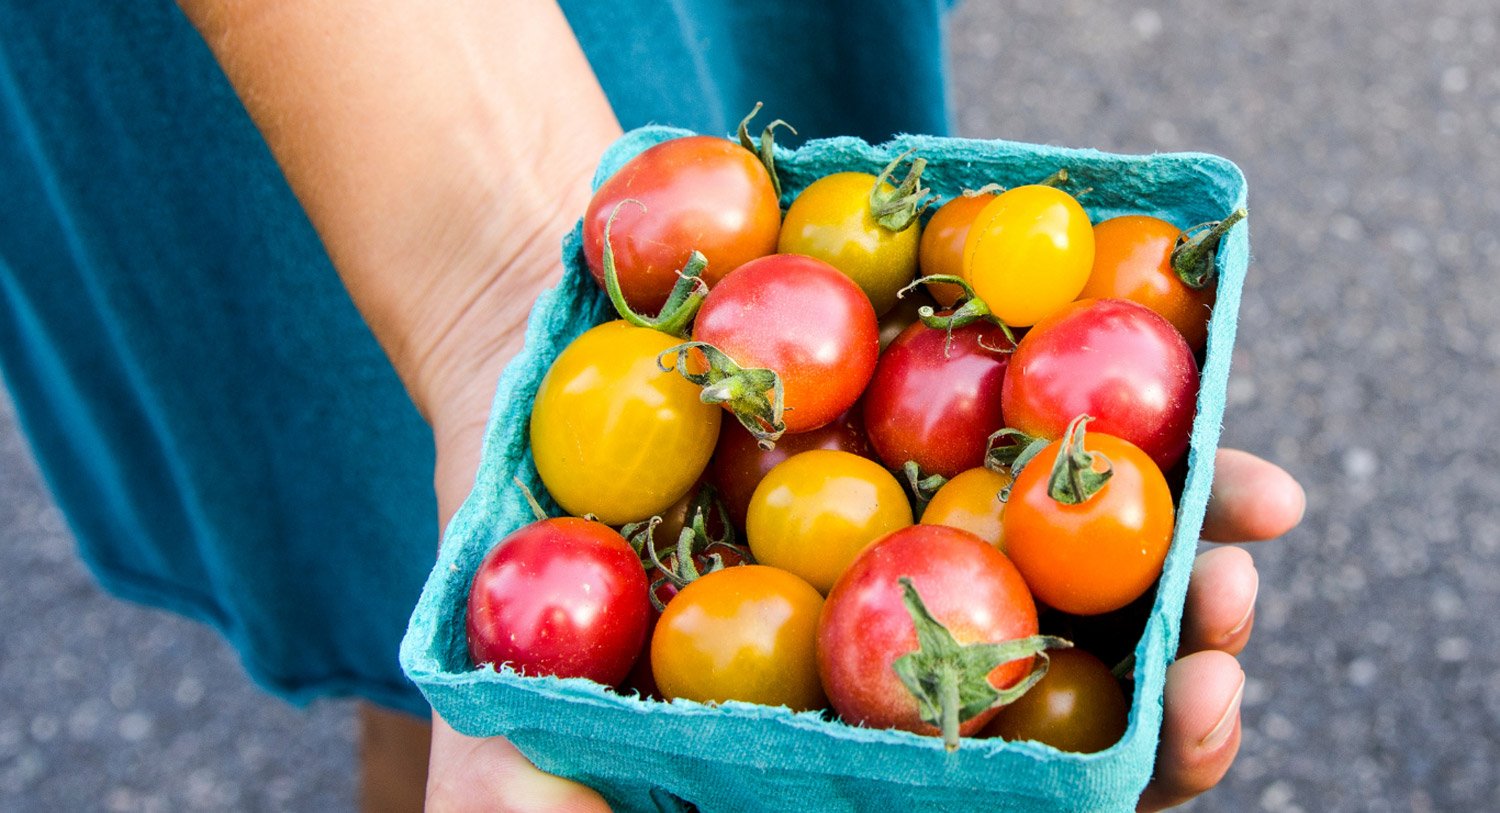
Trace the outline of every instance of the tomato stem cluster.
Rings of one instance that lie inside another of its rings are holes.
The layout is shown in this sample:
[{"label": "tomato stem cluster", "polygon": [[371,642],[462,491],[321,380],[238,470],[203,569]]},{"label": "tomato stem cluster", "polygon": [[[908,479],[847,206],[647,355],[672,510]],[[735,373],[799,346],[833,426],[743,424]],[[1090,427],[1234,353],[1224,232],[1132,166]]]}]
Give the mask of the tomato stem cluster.
[{"label": "tomato stem cluster", "polygon": [[927,505],[939,489],[948,482],[948,478],[939,474],[923,475],[919,465],[916,460],[908,460],[903,466],[902,470],[912,493],[916,511],[917,519],[921,516]]},{"label": "tomato stem cluster", "polygon": [[1173,270],[1185,285],[1195,290],[1205,288],[1216,276],[1215,263],[1217,248],[1223,237],[1235,225],[1247,216],[1245,208],[1237,208],[1222,220],[1200,225],[1186,230],[1179,244],[1172,252],[1171,259]]},{"label": "tomato stem cluster", "polygon": [[[740,422],[757,440],[763,449],[770,450],[785,431],[784,412],[784,388],[780,376],[773,370],[762,368],[744,368],[716,347],[705,342],[691,341],[669,348],[658,356],[658,365],[665,373],[674,369],[661,361],[670,355],[676,355],[675,369],[687,380],[702,387],[701,398],[705,404],[726,404]],[[690,356],[693,349],[700,350],[707,362],[707,372],[696,373],[690,369]]]},{"label": "tomato stem cluster", "polygon": [[783,192],[780,180],[775,168],[774,145],[774,131],[777,126],[783,126],[793,134],[797,135],[797,130],[787,122],[781,119],[774,120],[763,129],[758,147],[751,139],[748,129],[749,123],[763,107],[763,102],[757,102],[750,112],[739,124],[738,135],[741,144],[744,148],[757,155],[767,171],[778,199]]},{"label": "tomato stem cluster", "polygon": [[686,337],[687,330],[708,292],[708,285],[700,278],[707,265],[707,259],[701,252],[694,250],[660,311],[654,319],[637,314],[629,305],[621,287],[610,238],[610,231],[621,208],[629,202],[645,211],[646,207],[639,200],[627,199],[619,203],[612,211],[604,228],[603,251],[603,263],[606,292],[621,319],[632,325],[656,330],[677,337]]},{"label": "tomato stem cluster", "polygon": [[1097,493],[1113,475],[1112,463],[1101,453],[1090,452],[1084,448],[1086,424],[1094,419],[1089,415],[1079,415],[1072,420],[1065,431],[1049,480],[1048,493],[1057,502],[1068,505],[1076,505],[1085,502]]},{"label": "tomato stem cluster", "polygon": [[[935,308],[927,304],[918,309],[918,317],[927,327],[946,331],[947,335],[944,348],[945,358],[950,352],[953,331],[982,320],[996,325],[1010,342],[1013,350],[1018,341],[1010,327],[992,313],[986,302],[977,296],[971,284],[962,277],[954,275],[926,275],[919,278],[898,292],[899,297],[921,285],[938,284],[951,284],[959,286],[963,293],[955,303],[957,307],[948,314],[938,315]],[[1010,352],[1005,349],[998,352]]]},{"label": "tomato stem cluster", "polygon": [[889,192],[884,189],[887,181],[902,162],[916,151],[910,148],[892,160],[880,173],[870,193],[869,200],[871,215],[877,224],[893,232],[901,232],[912,226],[936,199],[930,189],[921,185],[921,176],[927,161],[920,157],[913,158],[908,173],[899,185]]}]

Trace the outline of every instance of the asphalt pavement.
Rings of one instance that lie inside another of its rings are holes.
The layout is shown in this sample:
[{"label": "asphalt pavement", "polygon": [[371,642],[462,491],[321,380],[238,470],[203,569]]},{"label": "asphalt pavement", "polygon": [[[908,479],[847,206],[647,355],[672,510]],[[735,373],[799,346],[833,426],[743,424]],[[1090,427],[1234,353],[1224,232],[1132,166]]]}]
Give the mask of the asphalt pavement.
[{"label": "asphalt pavement", "polygon": [[[1255,636],[1242,661],[1248,673],[1241,756],[1219,788],[1190,806],[1195,811],[1474,811],[1500,808],[1500,409],[1500,60],[1500,10],[1489,0],[1108,4],[1051,0],[993,4],[970,0],[952,22],[953,97],[959,133],[1130,152],[1203,150],[1236,160],[1250,180],[1253,255],[1235,352],[1224,441],[1278,461],[1303,480],[1310,499],[1304,526],[1279,542],[1254,546],[1261,582]],[[108,598],[91,583],[18,435],[8,403],[0,403],[0,694],[0,810],[345,810],[353,808],[353,710],[333,701],[299,711],[256,690],[217,636],[198,624]]]}]

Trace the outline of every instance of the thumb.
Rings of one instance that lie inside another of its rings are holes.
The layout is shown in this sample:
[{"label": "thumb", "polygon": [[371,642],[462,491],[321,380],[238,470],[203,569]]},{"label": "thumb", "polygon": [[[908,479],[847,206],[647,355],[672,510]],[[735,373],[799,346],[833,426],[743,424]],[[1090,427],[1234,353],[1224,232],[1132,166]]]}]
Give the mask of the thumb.
[{"label": "thumb", "polygon": [[580,784],[545,773],[535,767],[514,745],[502,738],[474,738],[458,733],[434,713],[431,757],[425,809],[434,813],[466,813],[470,811],[490,813],[608,813],[611,809],[598,793]]}]

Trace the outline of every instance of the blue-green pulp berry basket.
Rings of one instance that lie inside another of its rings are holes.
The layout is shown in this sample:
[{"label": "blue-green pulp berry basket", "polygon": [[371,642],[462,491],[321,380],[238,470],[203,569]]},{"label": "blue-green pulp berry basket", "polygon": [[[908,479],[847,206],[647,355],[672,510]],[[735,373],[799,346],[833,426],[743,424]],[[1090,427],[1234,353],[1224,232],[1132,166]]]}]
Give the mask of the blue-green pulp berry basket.
[{"label": "blue-green pulp berry basket", "polygon": [[[690,702],[663,703],[626,696],[587,680],[523,677],[507,669],[473,668],[467,656],[464,615],[471,577],[489,547],[533,518],[512,478],[519,477],[551,508],[532,463],[526,427],[535,392],[554,357],[581,332],[613,316],[608,303],[585,268],[579,225],[563,242],[564,280],[539,298],[530,316],[525,348],[499,379],[475,487],[452,522],[401,647],[402,666],[445,720],[465,735],[509,737],[539,768],[595,787],[618,811],[676,811],[691,803],[704,813],[814,811],[1130,811],[1151,774],[1161,721],[1164,673],[1177,645],[1185,592],[1210,487],[1249,246],[1247,226],[1230,231],[1218,254],[1218,289],[1174,540],[1143,637],[1135,648],[1134,694],[1128,731],[1119,743],[1102,753],[1079,755],[1028,742],[965,740],[957,753],[946,752],[937,738],[847,726],[821,715],[738,703],[711,706]],[[1062,166],[1069,170],[1094,221],[1128,213],[1153,214],[1181,226],[1214,220],[1247,203],[1243,174],[1228,160],[1205,154],[1120,155],[1007,142],[904,136],[877,147],[849,137],[823,140],[777,153],[786,204],[813,180],[836,171],[878,172],[892,157],[912,147],[928,161],[924,179],[943,198],[993,182],[1011,186],[1043,179]],[[644,148],[688,132],[646,127],[626,134],[601,158],[596,185]]]}]

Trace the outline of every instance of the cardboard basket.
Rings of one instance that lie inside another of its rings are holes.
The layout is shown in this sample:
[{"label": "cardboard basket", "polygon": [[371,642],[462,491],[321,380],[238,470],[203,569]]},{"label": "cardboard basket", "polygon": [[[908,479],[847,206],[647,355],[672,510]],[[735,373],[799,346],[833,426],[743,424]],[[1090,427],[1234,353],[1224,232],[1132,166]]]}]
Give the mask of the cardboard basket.
[{"label": "cardboard basket", "polygon": [[[1074,755],[1035,743],[966,739],[956,753],[945,752],[940,740],[899,731],[851,727],[824,715],[731,702],[718,706],[637,699],[586,680],[520,676],[508,669],[474,668],[468,660],[464,617],[471,576],[490,547],[533,517],[511,478],[519,477],[556,513],[537,476],[528,443],[528,418],[540,380],[561,350],[584,330],[614,316],[607,300],[591,278],[582,255],[581,222],[563,241],[564,280],[537,300],[528,323],[525,348],[499,380],[474,489],[450,525],[401,647],[401,665],[438,712],[456,729],[471,736],[505,735],[541,769],[591,785],[620,812],[685,810],[689,801],[704,813],[735,811],[885,811],[902,809],[1012,811],[1130,811],[1151,774],[1161,724],[1164,673],[1176,649],[1185,594],[1212,479],[1241,292],[1249,255],[1248,228],[1242,223],[1228,233],[1218,252],[1218,287],[1174,538],[1145,631],[1137,646],[1129,729],[1119,743],[1104,752]],[[1007,187],[1037,181],[1065,166],[1079,188],[1093,187],[1082,199],[1093,221],[1124,214],[1152,214],[1182,226],[1218,219],[1246,202],[1245,180],[1235,164],[1213,155],[1184,153],[1134,156],[997,141],[905,136],[875,147],[855,138],[825,139],[777,153],[785,205],[813,180],[836,171],[878,172],[892,157],[911,147],[928,160],[925,182],[944,199],[994,181]],[[642,149],[688,132],[652,126],[627,133],[604,154],[594,180],[596,186]]]}]

